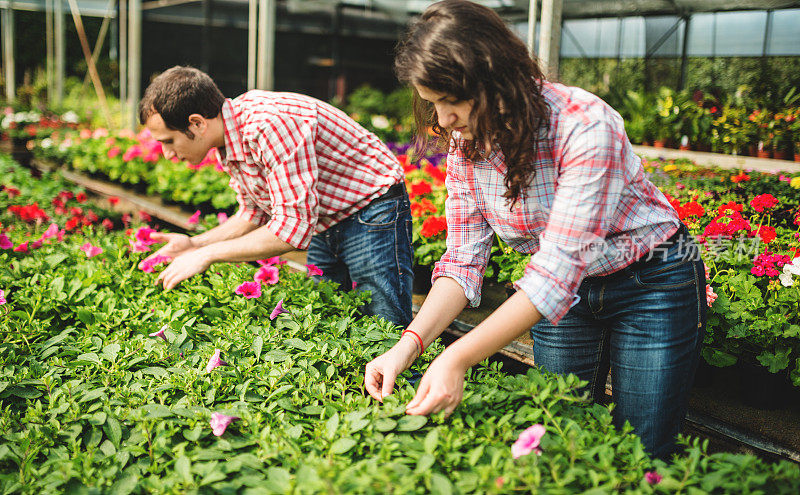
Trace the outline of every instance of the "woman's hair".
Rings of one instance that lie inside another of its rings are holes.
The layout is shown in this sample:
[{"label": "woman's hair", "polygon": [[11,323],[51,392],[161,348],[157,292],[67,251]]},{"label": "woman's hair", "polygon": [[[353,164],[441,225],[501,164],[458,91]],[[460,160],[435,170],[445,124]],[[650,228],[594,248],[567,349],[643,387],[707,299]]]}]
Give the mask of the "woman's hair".
[{"label": "woman's hair", "polygon": [[[533,164],[541,129],[549,124],[549,110],[542,94],[543,74],[520,38],[513,33],[493,10],[466,0],[444,0],[431,5],[410,28],[405,38],[398,46],[394,67],[399,79],[408,85],[418,85],[463,100],[473,100],[474,104],[468,120],[473,139],[464,144],[462,151],[468,159],[475,159],[488,142],[498,145],[504,154],[508,171],[505,181],[507,190],[504,196],[510,199],[512,207],[534,174]],[[421,99],[415,90],[414,99],[414,113],[417,129],[416,152],[421,152],[428,147],[428,127],[437,138],[440,147],[445,148],[451,140],[451,133],[439,125],[433,105]]]}]

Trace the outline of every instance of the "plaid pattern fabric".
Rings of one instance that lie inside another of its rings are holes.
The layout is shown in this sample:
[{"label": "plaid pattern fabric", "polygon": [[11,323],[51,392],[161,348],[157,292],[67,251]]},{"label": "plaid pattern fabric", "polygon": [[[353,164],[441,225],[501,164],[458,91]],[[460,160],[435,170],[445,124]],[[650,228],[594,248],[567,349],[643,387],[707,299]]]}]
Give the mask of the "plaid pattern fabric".
[{"label": "plaid pattern fabric", "polygon": [[236,192],[240,208],[236,214],[255,224],[264,225],[279,238],[298,249],[306,249],[313,234],[324,231],[364,207],[395,184],[402,181],[404,176],[401,164],[381,141],[342,112],[328,104],[304,95],[253,90],[223,104],[222,112],[225,146],[222,156],[222,167],[231,176],[230,185]]},{"label": "plaid pattern fabric", "polygon": [[543,94],[551,110],[550,129],[540,143],[534,166],[536,175],[512,211],[503,195],[506,190],[504,181],[507,171],[502,152],[497,149],[477,160],[467,160],[460,151],[463,139],[455,135],[447,161],[447,250],[434,269],[433,279],[443,276],[454,278],[462,287],[472,306],[480,304],[482,279],[490,254],[492,237],[495,233],[514,250],[532,255],[523,277],[514,284],[526,293],[539,312],[555,325],[566,314],[584,277],[611,274],[631,264],[677,231],[680,220],[662,192],[645,177],[641,160],[632,150],[620,115],[597,97],[583,90],[554,83],[544,83]]}]

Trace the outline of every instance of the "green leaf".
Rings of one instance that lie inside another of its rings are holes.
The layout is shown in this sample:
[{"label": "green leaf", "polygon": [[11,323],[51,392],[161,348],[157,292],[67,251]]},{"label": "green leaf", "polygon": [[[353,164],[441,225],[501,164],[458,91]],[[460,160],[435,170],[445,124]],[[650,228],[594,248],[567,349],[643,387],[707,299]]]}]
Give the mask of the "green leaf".
[{"label": "green leaf", "polygon": [[342,454],[348,451],[355,446],[357,442],[353,439],[348,437],[349,438],[341,438],[332,444],[331,449],[331,454]]},{"label": "green leaf", "polygon": [[119,448],[121,440],[122,434],[121,427],[119,421],[115,418],[111,416],[108,416],[105,424],[103,429],[108,437],[115,447]]},{"label": "green leaf", "polygon": [[252,347],[255,357],[257,361],[261,359],[260,358],[263,346],[263,340],[261,336],[256,336],[253,340]]},{"label": "green leaf", "polygon": [[183,455],[176,459],[175,464],[175,470],[183,479],[184,483],[191,483],[193,479],[191,472],[191,462],[187,456]]},{"label": "green leaf", "polygon": [[91,363],[99,365],[101,361],[97,354],[93,352],[85,353],[78,356],[75,362],[77,364],[86,364]]},{"label": "green leaf", "polygon": [[55,267],[70,257],[66,254],[62,253],[56,253],[45,257],[44,261],[51,267]]},{"label": "green leaf", "polygon": [[450,495],[452,494],[453,490],[452,484],[450,482],[446,477],[438,473],[434,473],[431,477],[431,493],[435,494]]},{"label": "green leaf", "polygon": [[94,315],[91,310],[82,307],[77,310],[77,315],[78,319],[86,325],[92,325],[95,321]]},{"label": "green leaf", "polygon": [[439,440],[439,434],[437,429],[432,429],[426,436],[423,444],[425,452],[429,454],[433,454],[434,453]]},{"label": "green leaf", "polygon": [[427,416],[408,415],[399,419],[397,426],[397,431],[414,431],[418,430],[424,426],[427,422]]},{"label": "green leaf", "polygon": [[148,404],[139,408],[147,417],[152,418],[160,418],[169,417],[173,415],[172,411],[166,406],[161,404]]},{"label": "green leaf", "polygon": [[271,362],[278,363],[285,361],[289,356],[289,354],[279,349],[273,349],[266,354],[265,357],[266,360]]},{"label": "green leaf", "polygon": [[102,356],[112,363],[116,360],[117,354],[120,352],[121,348],[120,344],[116,343],[112,343],[104,347],[102,351]]},{"label": "green leaf", "polygon": [[137,488],[138,482],[138,477],[134,474],[130,472],[127,472],[117,479],[110,489],[110,493],[114,495],[126,495],[132,493]]}]

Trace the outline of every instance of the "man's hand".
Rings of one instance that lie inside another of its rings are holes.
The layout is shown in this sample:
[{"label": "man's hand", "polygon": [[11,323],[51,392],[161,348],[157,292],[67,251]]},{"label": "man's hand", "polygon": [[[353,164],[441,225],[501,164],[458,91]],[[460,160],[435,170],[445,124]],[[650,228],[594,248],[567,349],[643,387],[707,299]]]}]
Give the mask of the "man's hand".
[{"label": "man's hand", "polygon": [[444,410],[445,415],[450,415],[462,400],[465,380],[466,369],[448,348],[432,362],[421,379],[416,395],[406,406],[406,413],[412,415],[427,415]]},{"label": "man's hand", "polygon": [[173,260],[165,270],[161,272],[156,280],[156,285],[162,283],[165,290],[169,290],[173,288],[183,281],[197,274],[204,272],[211,264],[211,260],[207,257],[202,249],[193,249],[180,255]]},{"label": "man's hand", "polygon": [[172,259],[176,259],[181,255],[197,249],[189,236],[183,234],[171,233],[162,233],[154,232],[150,234],[150,238],[158,243],[166,242],[167,244],[141,262],[138,267],[141,269],[145,261],[160,255],[166,256]]}]

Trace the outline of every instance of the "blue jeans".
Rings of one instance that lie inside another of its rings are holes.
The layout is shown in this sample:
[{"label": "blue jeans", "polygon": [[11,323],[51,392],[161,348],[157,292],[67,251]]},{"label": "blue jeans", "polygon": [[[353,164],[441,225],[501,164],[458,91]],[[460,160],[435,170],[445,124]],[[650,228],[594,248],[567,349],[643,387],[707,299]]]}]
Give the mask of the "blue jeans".
[{"label": "blue jeans", "polygon": [[307,254],[308,263],[318,266],[323,272],[322,277],[339,283],[344,290],[350,290],[354,281],[358,289],[372,292],[372,300],[364,309],[367,314],[377,315],[405,328],[411,322],[412,290],[413,277],[412,266],[412,223],[409,198],[403,186],[379,197],[356,213],[325,231],[313,236]]},{"label": "blue jeans", "polygon": [[578,289],[580,300],[556,326],[544,320],[531,329],[535,364],[555,373],[562,374],[573,373],[587,382],[593,400],[604,398],[607,375],[610,367],[612,381],[612,398],[616,406],[612,413],[616,427],[621,428],[625,421],[630,422],[648,452],[658,458],[667,458],[675,449],[675,439],[681,428],[704,336],[706,319],[705,274],[699,251],[687,231],[682,231],[682,239],[649,261],[638,261],[626,268],[605,277],[587,277]]}]

